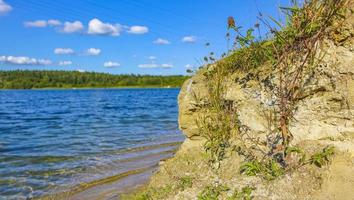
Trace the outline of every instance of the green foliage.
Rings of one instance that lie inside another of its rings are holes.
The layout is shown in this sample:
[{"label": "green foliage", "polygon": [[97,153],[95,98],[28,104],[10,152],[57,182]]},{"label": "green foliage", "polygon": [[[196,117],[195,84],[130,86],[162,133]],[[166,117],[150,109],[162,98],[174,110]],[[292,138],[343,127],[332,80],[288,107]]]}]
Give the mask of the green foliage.
[{"label": "green foliage", "polygon": [[191,188],[193,185],[193,178],[188,176],[184,177],[182,177],[178,179],[177,188],[177,189],[182,191],[188,188]]},{"label": "green foliage", "polygon": [[[295,167],[305,164],[306,155],[301,149],[294,147],[289,147],[289,143],[292,137],[288,127],[291,122],[298,98],[302,93],[306,82],[304,78],[320,62],[316,55],[319,49],[319,42],[330,35],[336,21],[341,19],[347,0],[317,0],[305,1],[301,9],[295,0],[293,6],[288,8],[280,8],[286,14],[286,22],[282,23],[270,17],[270,21],[260,18],[261,22],[268,28],[271,35],[266,38],[257,38],[254,34],[254,29],[250,28],[244,32],[236,23],[232,17],[228,17],[228,29],[232,29],[236,35],[235,46],[228,56],[214,63],[213,53],[203,59],[209,64],[204,74],[207,81],[208,95],[207,102],[202,109],[203,115],[196,121],[201,135],[207,140],[204,147],[211,156],[210,162],[215,163],[225,158],[227,148],[231,146],[229,140],[235,136],[241,144],[245,142],[242,137],[245,133],[240,128],[236,109],[232,103],[225,101],[224,96],[226,89],[225,80],[234,72],[239,71],[243,74],[261,66],[266,66],[273,70],[271,76],[278,76],[271,89],[277,98],[277,118],[275,122],[280,129],[274,132],[275,136],[280,133],[285,151],[281,156],[282,161],[273,159],[272,149],[264,152],[264,160],[259,161],[247,158],[251,161],[245,163],[241,168],[242,173],[252,176],[259,175],[268,180],[272,180],[284,174],[286,170],[287,155],[294,154],[302,155]],[[319,166],[323,165],[328,158],[321,153],[313,157],[311,162]],[[244,145],[243,149],[238,151],[250,155],[253,151]],[[231,39],[231,33],[227,32],[227,39]],[[260,145],[253,140],[255,146]],[[259,28],[259,23],[254,27]],[[274,28],[274,24],[279,28]]]},{"label": "green foliage", "polygon": [[273,180],[281,176],[285,173],[285,169],[277,162],[272,159],[267,161],[261,162],[256,160],[252,160],[244,163],[240,168],[240,172],[249,176],[255,176],[259,175],[263,178],[267,180]]},{"label": "green foliage", "polygon": [[253,161],[251,161],[243,163],[240,168],[240,172],[249,176],[255,176],[261,173],[263,169],[264,166],[259,162],[255,160]]},{"label": "green foliage", "polygon": [[229,189],[229,188],[225,186],[220,185],[218,186],[208,186],[204,188],[202,192],[197,196],[198,200],[218,200],[218,197],[224,192],[228,191]]},{"label": "green foliage", "polygon": [[215,163],[224,159],[225,155],[225,151],[229,146],[229,140],[232,136],[232,132],[238,129],[238,125],[237,114],[231,102],[224,99],[223,95],[225,88],[223,84],[224,80],[223,78],[225,72],[223,68],[217,67],[212,70],[209,70],[204,73],[204,75],[208,80],[207,84],[208,92],[208,101],[203,107],[203,115],[198,118],[196,123],[201,136],[202,136],[207,140],[204,146],[206,151],[210,154],[210,162]]},{"label": "green foliage", "polygon": [[332,146],[328,146],[321,151],[323,152],[316,153],[310,157],[310,163],[316,165],[316,166],[321,168],[323,166],[329,163],[330,162],[330,158],[333,154],[334,155],[335,148]]},{"label": "green foliage", "polygon": [[87,88],[110,87],[180,87],[188,77],[186,76],[162,76],[140,75],[116,75],[103,73],[87,72],[65,71],[41,71],[17,70],[15,71],[0,71],[0,89],[21,89],[44,88],[82,88],[89,87]]},{"label": "green foliage", "polygon": [[245,187],[240,190],[242,191],[235,190],[232,196],[227,199],[228,200],[252,200],[253,198],[252,194],[253,190],[254,190],[256,189],[248,186]]}]

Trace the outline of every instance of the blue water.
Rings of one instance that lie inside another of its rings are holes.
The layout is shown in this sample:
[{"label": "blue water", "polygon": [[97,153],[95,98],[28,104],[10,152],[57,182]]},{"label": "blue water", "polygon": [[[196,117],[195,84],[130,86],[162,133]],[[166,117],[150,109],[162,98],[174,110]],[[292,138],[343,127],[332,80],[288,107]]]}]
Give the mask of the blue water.
[{"label": "blue water", "polygon": [[177,102],[178,89],[93,89],[91,90],[6,90],[0,91],[0,199],[22,199],[41,196],[65,190],[78,184],[104,178],[141,166],[157,164],[143,157],[174,149],[173,145],[158,146],[160,144],[181,141],[183,138],[178,130],[177,117],[178,113]]}]

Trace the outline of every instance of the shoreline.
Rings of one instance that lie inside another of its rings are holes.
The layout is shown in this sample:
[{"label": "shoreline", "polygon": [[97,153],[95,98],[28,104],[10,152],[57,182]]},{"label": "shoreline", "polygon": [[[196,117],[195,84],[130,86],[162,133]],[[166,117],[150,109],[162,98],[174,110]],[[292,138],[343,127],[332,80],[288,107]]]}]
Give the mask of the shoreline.
[{"label": "shoreline", "polygon": [[0,91],[17,90],[15,91],[24,90],[99,90],[116,89],[179,89],[182,87],[164,87],[144,86],[139,86],[133,87],[123,86],[121,87],[81,87],[63,88],[54,88],[56,87],[50,88],[39,88],[21,89],[0,89]]},{"label": "shoreline", "polygon": [[153,175],[159,168],[161,162],[171,158],[175,155],[183,141],[181,142],[164,143],[156,146],[148,146],[135,149],[139,151],[142,150],[147,150],[151,148],[170,146],[174,146],[175,148],[168,150],[155,153],[144,156],[133,158],[122,161],[125,162],[134,162],[136,159],[144,163],[144,160],[155,161],[154,163],[147,165],[142,164],[137,162],[138,167],[130,169],[114,175],[95,180],[89,182],[85,182],[78,184],[74,186],[70,189],[66,191],[60,191],[55,193],[33,198],[36,199],[46,200],[59,199],[80,200],[81,199],[89,200],[104,199],[119,199],[120,196],[132,193],[147,184],[150,179]]}]

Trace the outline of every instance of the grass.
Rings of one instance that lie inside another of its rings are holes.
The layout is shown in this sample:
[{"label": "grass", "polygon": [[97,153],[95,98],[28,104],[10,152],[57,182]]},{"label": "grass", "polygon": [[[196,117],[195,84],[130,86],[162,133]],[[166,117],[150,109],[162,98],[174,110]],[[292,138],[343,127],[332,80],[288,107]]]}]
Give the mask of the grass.
[{"label": "grass", "polygon": [[264,161],[253,160],[247,161],[242,164],[240,168],[240,173],[249,176],[259,176],[268,181],[274,180],[283,175],[287,172],[297,169],[308,164],[312,164],[320,168],[330,163],[330,158],[334,155],[335,149],[333,146],[327,146],[320,151],[315,153],[308,159],[305,158],[308,157],[304,151],[298,147],[290,147],[285,151],[288,156],[293,153],[300,155],[300,159],[297,160],[297,162],[290,165],[286,165],[284,166],[280,164],[274,158]]}]

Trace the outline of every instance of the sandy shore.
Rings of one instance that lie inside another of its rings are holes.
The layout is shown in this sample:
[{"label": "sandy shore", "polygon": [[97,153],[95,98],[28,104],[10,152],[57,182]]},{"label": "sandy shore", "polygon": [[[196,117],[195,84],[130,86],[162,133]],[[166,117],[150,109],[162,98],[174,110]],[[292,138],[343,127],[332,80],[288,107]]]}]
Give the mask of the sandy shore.
[{"label": "sandy shore", "polygon": [[108,177],[90,182],[80,184],[68,191],[55,194],[39,198],[39,199],[62,200],[60,199],[71,200],[83,200],[81,199],[90,200],[105,200],[118,199],[121,194],[129,193],[137,189],[147,183],[149,179],[152,175],[158,168],[158,164],[161,160],[165,160],[173,156],[176,151],[181,143],[176,141],[175,143],[163,144],[159,146],[164,148],[167,146],[172,147],[172,149],[152,154],[147,155],[124,161],[125,162],[130,162],[134,163],[134,167],[133,167],[113,176]]}]

